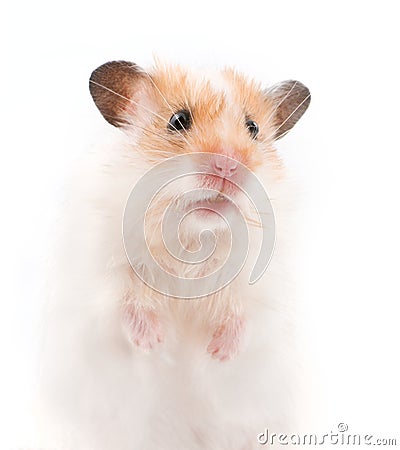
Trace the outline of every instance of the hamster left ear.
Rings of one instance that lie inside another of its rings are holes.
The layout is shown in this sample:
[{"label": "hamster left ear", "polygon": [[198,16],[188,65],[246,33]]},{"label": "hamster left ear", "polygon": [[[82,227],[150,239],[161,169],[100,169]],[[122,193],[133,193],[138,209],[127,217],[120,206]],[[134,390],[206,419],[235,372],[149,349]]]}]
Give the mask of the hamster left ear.
[{"label": "hamster left ear", "polygon": [[295,80],[287,80],[273,86],[265,91],[266,96],[272,101],[274,112],[274,124],[276,128],[274,139],[276,140],[284,136],[287,132],[291,130],[307,109],[311,100],[311,95],[307,87],[300,82]]},{"label": "hamster left ear", "polygon": [[142,96],[148,88],[149,80],[143,69],[133,63],[125,61],[111,61],[100,66],[92,72],[89,82],[89,90],[96,105],[105,119],[114,126],[121,127],[128,125],[136,113]]}]

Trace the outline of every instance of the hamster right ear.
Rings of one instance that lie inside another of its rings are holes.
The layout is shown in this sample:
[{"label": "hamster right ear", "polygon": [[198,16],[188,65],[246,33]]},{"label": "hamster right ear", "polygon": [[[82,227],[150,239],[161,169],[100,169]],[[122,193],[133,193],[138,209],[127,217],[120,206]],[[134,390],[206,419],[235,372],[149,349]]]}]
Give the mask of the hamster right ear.
[{"label": "hamster right ear", "polygon": [[132,62],[120,61],[112,61],[102,65],[92,72],[89,82],[89,89],[93,99],[97,107],[105,119],[114,126],[121,127],[129,124],[132,118],[140,107],[140,102],[141,98],[149,88],[149,77],[144,70]]},{"label": "hamster right ear", "polygon": [[268,98],[273,101],[274,110],[273,114],[274,118],[275,132],[274,138],[275,140],[279,139],[288,133],[306,111],[311,101],[311,97],[309,89],[303,84],[296,80],[287,80],[271,87],[265,92]]}]

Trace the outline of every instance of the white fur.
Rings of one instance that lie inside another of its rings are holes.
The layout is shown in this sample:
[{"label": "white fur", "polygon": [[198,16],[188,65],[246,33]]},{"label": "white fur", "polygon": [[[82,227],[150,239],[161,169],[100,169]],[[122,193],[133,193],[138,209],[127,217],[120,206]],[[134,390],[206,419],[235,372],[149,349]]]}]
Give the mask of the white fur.
[{"label": "white fur", "polygon": [[[126,294],[132,287],[131,271],[122,244],[121,228],[123,209],[131,188],[150,166],[132,147],[132,138],[112,129],[112,148],[108,145],[93,154],[76,178],[64,226],[65,234],[56,260],[57,272],[52,298],[47,309],[42,378],[41,420],[44,433],[43,444],[52,448],[74,450],[246,450],[258,448],[257,434],[267,428],[281,432],[293,431],[297,412],[295,338],[292,321],[292,298],[285,253],[289,224],[285,211],[287,188],[283,182],[274,180],[266,166],[258,173],[265,183],[275,210],[278,236],[275,253],[267,272],[259,282],[251,287],[247,282],[250,271],[248,265],[234,283],[211,298],[203,300],[158,300],[157,305],[163,317],[166,333],[164,342],[147,354],[133,347],[124,334],[121,309]],[[227,363],[212,359],[206,351],[213,325],[225,311],[233,308],[243,314],[246,320],[245,340],[237,357]]]}]

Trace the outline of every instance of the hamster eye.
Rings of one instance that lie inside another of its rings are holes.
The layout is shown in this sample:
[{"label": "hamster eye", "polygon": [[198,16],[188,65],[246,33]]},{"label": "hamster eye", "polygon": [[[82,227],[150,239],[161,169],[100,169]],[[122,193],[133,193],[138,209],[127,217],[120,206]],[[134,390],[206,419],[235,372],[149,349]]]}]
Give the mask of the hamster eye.
[{"label": "hamster eye", "polygon": [[185,110],[181,110],[174,114],[170,119],[168,125],[168,129],[172,131],[188,130],[191,127],[192,121],[189,111]]},{"label": "hamster eye", "polygon": [[252,138],[256,138],[259,132],[259,128],[257,123],[254,121],[250,119],[246,120],[246,126],[248,130],[248,131]]}]

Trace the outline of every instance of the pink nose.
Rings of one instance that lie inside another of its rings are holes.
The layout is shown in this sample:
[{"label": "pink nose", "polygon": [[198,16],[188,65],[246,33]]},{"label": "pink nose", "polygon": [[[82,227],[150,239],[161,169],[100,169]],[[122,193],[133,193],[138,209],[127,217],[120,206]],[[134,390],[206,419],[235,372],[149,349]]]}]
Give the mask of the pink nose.
[{"label": "pink nose", "polygon": [[238,166],[238,162],[231,158],[224,155],[214,155],[212,162],[212,168],[215,174],[219,176],[224,178],[228,178],[233,176],[237,170]]}]

